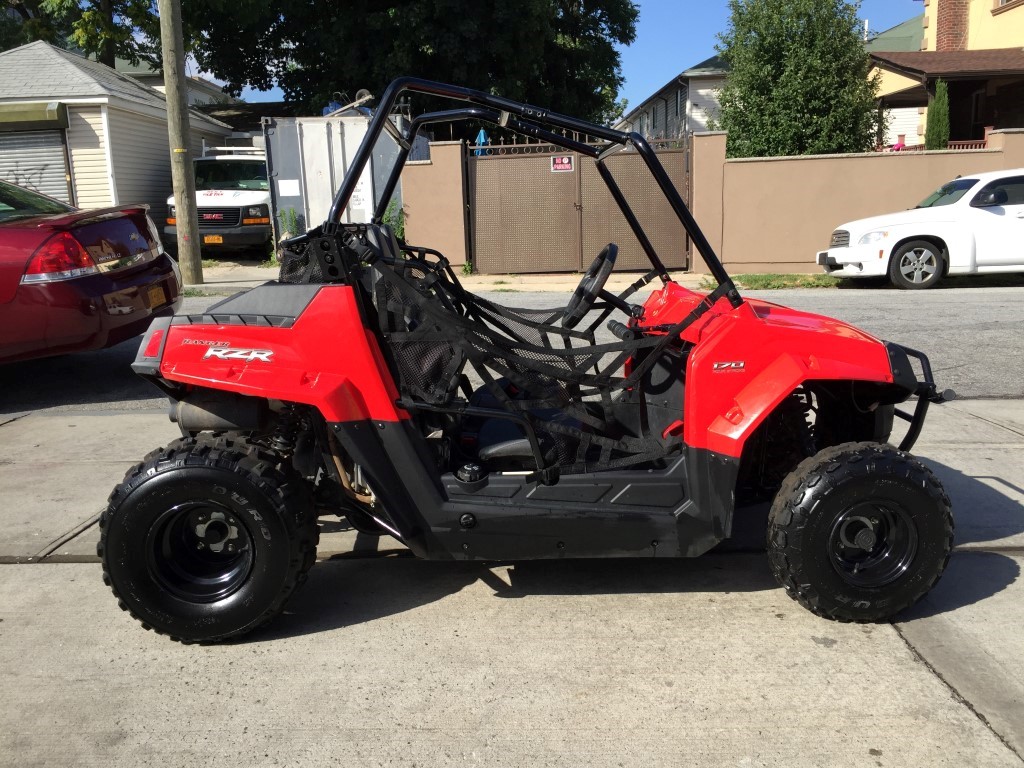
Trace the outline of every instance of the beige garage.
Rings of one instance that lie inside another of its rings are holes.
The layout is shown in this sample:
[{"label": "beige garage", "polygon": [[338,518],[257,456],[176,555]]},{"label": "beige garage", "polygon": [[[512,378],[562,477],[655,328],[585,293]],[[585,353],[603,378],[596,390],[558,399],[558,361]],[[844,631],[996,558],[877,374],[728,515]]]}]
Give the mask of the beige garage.
[{"label": "beige garage", "polygon": [[[151,205],[154,219],[160,220],[165,215],[165,200],[172,188],[166,120],[166,100],[161,93],[101,64],[39,41],[0,53],[0,179],[19,183],[84,208],[142,202]],[[192,112],[191,151],[198,157],[203,144],[220,144],[232,128],[197,112]]]}]

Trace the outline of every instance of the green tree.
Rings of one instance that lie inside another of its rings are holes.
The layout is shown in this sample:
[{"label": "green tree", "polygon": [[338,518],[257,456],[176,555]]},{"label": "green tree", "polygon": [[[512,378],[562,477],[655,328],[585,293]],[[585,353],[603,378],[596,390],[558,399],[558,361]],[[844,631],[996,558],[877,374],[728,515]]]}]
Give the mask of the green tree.
[{"label": "green tree", "polygon": [[110,66],[114,66],[115,58],[127,59],[137,64],[140,59],[152,62],[159,60],[159,20],[155,13],[155,3],[148,0],[10,0],[6,14],[0,27],[0,51],[36,40],[42,40],[66,48],[75,48]]},{"label": "green tree", "polygon": [[937,80],[935,94],[928,108],[926,121],[925,148],[929,150],[947,149],[950,136],[950,121],[948,87],[945,81]]},{"label": "green tree", "polygon": [[521,0],[515,4],[474,0],[315,0],[299,4],[278,0],[255,2],[249,14],[221,13],[187,0],[191,16],[194,28],[208,30],[213,23],[223,36],[234,26],[240,39],[253,40],[240,57],[238,46],[216,45],[210,32],[195,53],[202,67],[225,79],[236,92],[246,85],[261,87],[279,83],[289,100],[302,102],[311,108],[324,106],[337,91],[352,96],[363,87],[379,95],[390,80],[402,75],[412,75],[492,91],[575,115],[599,119],[614,113],[622,80],[617,46],[633,42],[638,11],[632,0]]},{"label": "green tree", "polygon": [[801,155],[866,151],[875,144],[880,118],[875,105],[879,76],[869,77],[870,64],[860,36],[859,3],[846,0],[730,0],[731,17],[727,31],[720,36],[719,52],[731,67],[728,81],[721,93],[721,110],[718,126],[729,132],[728,153],[733,157]]},{"label": "green tree", "polygon": [[[379,95],[391,80],[402,75],[412,75],[491,91],[575,115],[607,122],[624,109],[617,95],[622,83],[618,46],[633,43],[638,10],[633,0],[521,0],[516,4],[484,0],[242,0],[181,0],[186,46],[202,69],[227,82],[229,91],[238,94],[246,86],[264,90],[279,84],[288,99],[318,110],[338,92],[352,96],[363,87]],[[159,27],[155,0],[7,0],[25,12],[18,43],[41,38],[60,44],[61,33],[46,31],[60,25],[70,44],[112,66],[114,57],[160,65]],[[27,24],[38,24],[40,32],[29,31]]]}]

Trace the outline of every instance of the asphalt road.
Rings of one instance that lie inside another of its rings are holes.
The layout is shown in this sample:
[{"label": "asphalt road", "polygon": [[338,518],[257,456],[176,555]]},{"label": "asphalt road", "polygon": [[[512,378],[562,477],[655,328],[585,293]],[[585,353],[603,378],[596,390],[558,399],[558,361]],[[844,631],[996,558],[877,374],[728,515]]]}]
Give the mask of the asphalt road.
[{"label": "asphalt road", "polygon": [[[775,291],[750,291],[748,295],[845,320],[879,337],[918,349],[930,356],[939,389],[952,388],[963,398],[1014,398],[1024,396],[1024,378],[1020,374],[1020,362],[1024,356],[1024,287],[988,287],[980,288],[955,288],[919,293],[881,289],[798,289]],[[133,374],[129,367],[139,342],[132,340],[108,350],[0,366],[0,415],[45,409],[130,409],[147,410],[160,407],[164,401],[159,392]],[[500,292],[483,295],[509,306],[542,307],[564,305],[568,297],[556,293]],[[221,297],[186,298],[185,312],[199,312]]]}]

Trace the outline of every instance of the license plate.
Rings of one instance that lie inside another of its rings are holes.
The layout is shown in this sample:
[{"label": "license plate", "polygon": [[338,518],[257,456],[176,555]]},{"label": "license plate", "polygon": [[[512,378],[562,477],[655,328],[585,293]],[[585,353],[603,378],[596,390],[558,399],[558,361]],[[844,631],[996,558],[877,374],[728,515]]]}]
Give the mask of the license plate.
[{"label": "license plate", "polygon": [[148,288],[148,303],[150,308],[153,308],[161,306],[166,303],[166,295],[164,289],[161,285],[155,285]]},{"label": "license plate", "polygon": [[205,235],[203,238],[203,244],[223,244],[223,236],[219,235]]}]

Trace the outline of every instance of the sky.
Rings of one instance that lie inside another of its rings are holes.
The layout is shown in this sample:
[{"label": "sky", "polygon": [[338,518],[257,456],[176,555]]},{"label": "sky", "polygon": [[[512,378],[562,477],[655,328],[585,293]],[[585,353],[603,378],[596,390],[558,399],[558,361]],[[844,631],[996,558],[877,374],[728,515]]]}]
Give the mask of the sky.
[{"label": "sky", "polygon": [[[634,44],[620,49],[622,70],[625,81],[619,97],[627,99],[630,107],[635,107],[679,73],[715,55],[716,35],[726,29],[729,16],[727,0],[637,0],[640,10]],[[877,34],[923,12],[923,0],[862,0],[860,18],[868,21],[871,34]],[[261,93],[247,90],[242,97],[251,102],[280,100],[282,96],[279,89]]]}]

